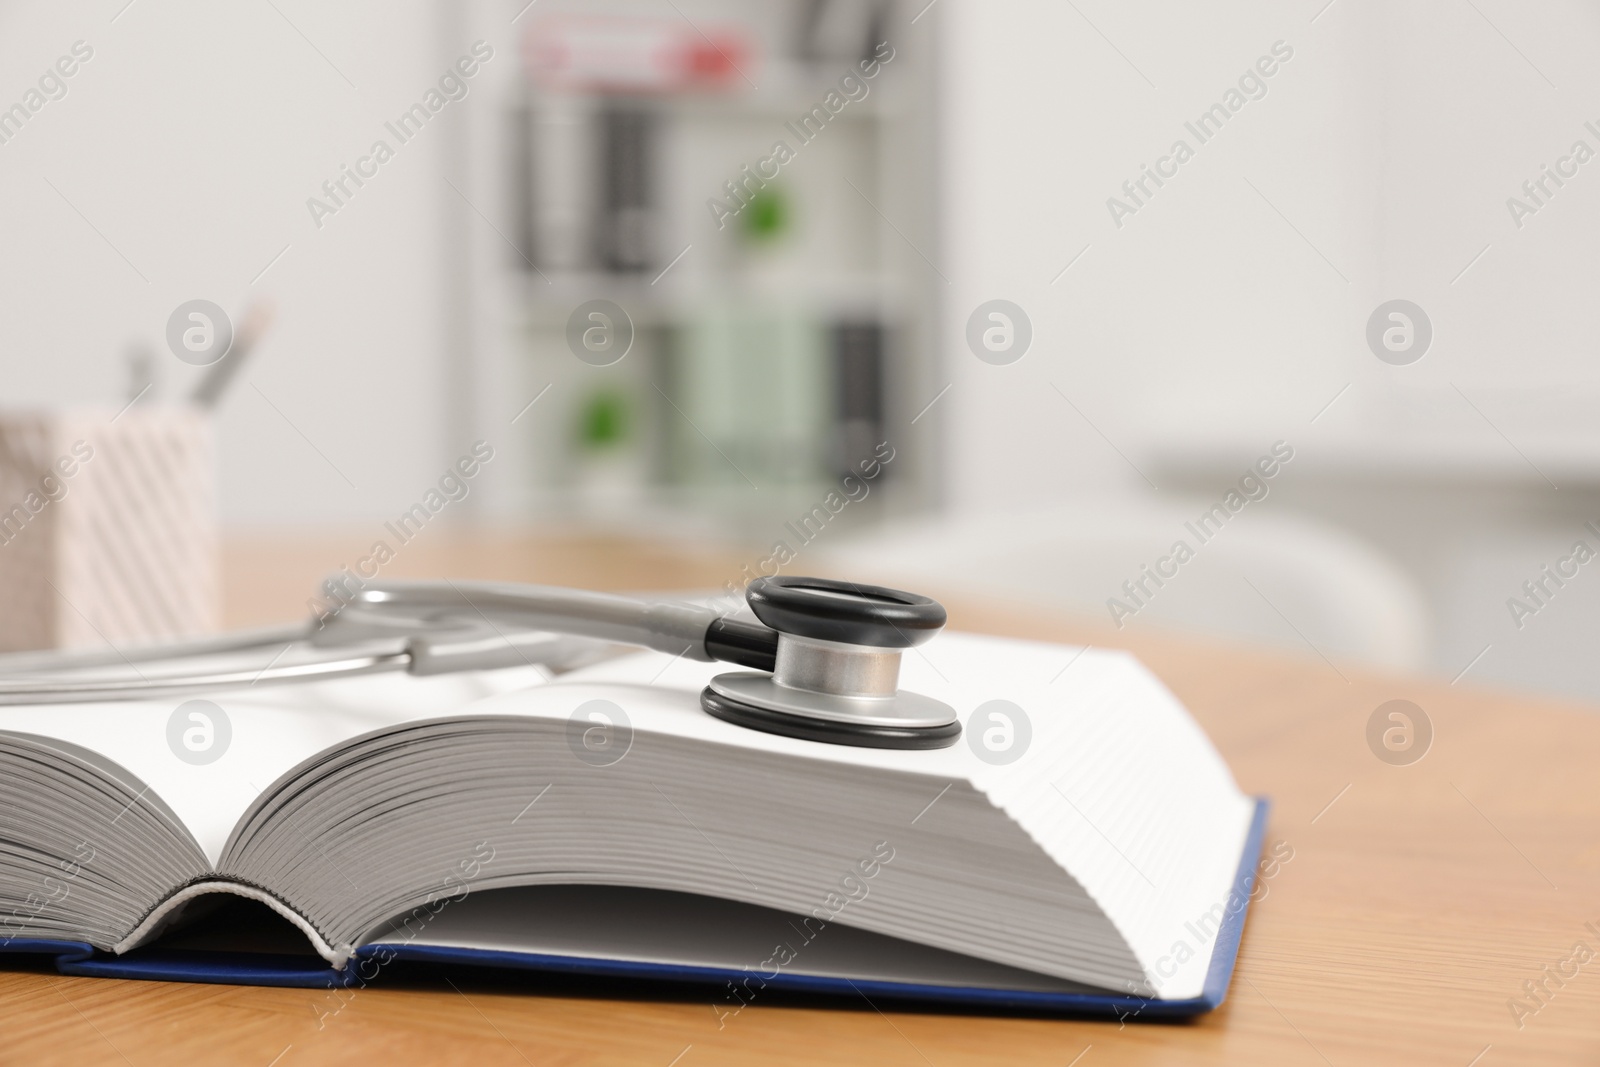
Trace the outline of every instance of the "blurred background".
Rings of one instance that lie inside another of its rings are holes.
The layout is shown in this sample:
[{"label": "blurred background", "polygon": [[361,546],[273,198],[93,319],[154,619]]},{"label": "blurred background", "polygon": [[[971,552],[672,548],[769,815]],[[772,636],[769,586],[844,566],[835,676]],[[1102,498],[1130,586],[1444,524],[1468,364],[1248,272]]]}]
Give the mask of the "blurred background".
[{"label": "blurred background", "polygon": [[[1107,633],[1175,631],[1272,646],[1324,661],[1600,698],[1600,658],[1590,654],[1600,586],[1600,378],[1594,356],[1600,126],[1594,4],[1344,0],[1207,6],[1091,0],[419,0],[391,3],[10,0],[0,10],[0,399],[11,413],[68,413],[133,437],[207,407],[214,484],[184,498],[221,529],[224,593],[301,612],[314,576],[353,566],[383,542],[393,576],[449,559],[589,558],[617,586],[735,588],[762,571],[820,572],[1072,611]],[[0,547],[0,578],[26,584],[93,539],[110,562],[83,565],[85,589],[193,566],[200,548],[126,550],[162,493],[150,488],[73,526],[65,495],[47,545]],[[195,299],[227,312],[235,346],[209,367],[181,355],[170,324]],[[54,448],[12,427],[1,509],[23,500]],[[84,464],[120,484],[181,478],[168,441],[139,468]],[[63,618],[110,619],[85,602]],[[117,640],[107,620],[83,639]],[[231,600],[220,618],[254,620]]]}]

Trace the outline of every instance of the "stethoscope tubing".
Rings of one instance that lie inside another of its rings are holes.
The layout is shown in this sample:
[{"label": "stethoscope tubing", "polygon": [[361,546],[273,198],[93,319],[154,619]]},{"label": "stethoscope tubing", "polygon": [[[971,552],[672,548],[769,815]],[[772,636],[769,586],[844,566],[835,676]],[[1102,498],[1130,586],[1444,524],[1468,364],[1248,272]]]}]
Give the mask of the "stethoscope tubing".
[{"label": "stethoscope tubing", "polygon": [[[328,620],[262,629],[239,634],[108,651],[20,653],[0,657],[0,706],[151,699],[251,686],[310,682],[402,670],[425,675],[482,666],[539,665],[519,640],[530,633],[565,635],[594,642],[648,648],[699,661],[714,659],[706,646],[707,631],[723,617],[711,607],[691,603],[650,601],[584,590],[499,583],[440,581],[393,581],[366,586]],[[251,654],[271,658],[260,667],[196,667],[185,673],[140,670],[151,665]],[[467,638],[479,637],[469,656],[456,652],[464,627]],[[482,645],[502,646],[485,657]],[[322,653],[308,661],[305,652]]]},{"label": "stethoscope tubing", "polygon": [[154,678],[104,679],[85,681],[30,679],[19,682],[0,682],[0,705],[25,705],[156,699],[208,691],[243,688],[263,684],[303,683],[408,669],[411,662],[410,652],[402,651],[333,658],[301,663],[272,664],[260,669],[201,671],[180,675],[162,675]]}]

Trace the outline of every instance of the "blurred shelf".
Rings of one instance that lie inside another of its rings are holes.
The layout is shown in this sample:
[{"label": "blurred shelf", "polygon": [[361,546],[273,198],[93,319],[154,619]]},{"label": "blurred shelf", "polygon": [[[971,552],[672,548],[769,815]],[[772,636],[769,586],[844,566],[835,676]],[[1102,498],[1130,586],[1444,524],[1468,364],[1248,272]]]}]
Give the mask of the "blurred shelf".
[{"label": "blurred shelf", "polygon": [[723,277],[695,275],[674,279],[644,272],[632,275],[594,270],[573,271],[545,270],[542,274],[528,273],[523,287],[525,320],[531,327],[563,327],[571,309],[588,300],[609,299],[624,307],[637,324],[675,324],[702,304],[736,298],[761,306],[808,306],[824,317],[875,312],[881,314],[909,299],[906,280],[891,273],[835,271],[820,280],[807,280],[804,275],[786,273],[763,280],[759,275],[745,275],[734,288]]}]

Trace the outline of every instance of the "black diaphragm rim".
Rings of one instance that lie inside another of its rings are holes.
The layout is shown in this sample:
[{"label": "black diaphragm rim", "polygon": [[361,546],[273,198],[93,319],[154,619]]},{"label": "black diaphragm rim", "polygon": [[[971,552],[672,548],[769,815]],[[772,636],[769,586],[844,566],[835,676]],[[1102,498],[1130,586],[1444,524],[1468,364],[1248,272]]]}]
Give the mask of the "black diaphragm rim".
[{"label": "black diaphragm rim", "polygon": [[902,727],[855,723],[796,715],[764,708],[717,693],[708,686],[701,692],[700,701],[703,709],[714,717],[732,724],[783,736],[832,744],[875,748],[925,750],[949,747],[961,736],[962,728],[958,721],[934,727]]}]

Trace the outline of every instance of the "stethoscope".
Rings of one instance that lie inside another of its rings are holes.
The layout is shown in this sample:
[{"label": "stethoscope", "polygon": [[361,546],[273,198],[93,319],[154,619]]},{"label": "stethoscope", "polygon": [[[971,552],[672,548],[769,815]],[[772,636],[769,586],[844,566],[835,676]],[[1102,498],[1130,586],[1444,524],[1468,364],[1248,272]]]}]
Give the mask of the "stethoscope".
[{"label": "stethoscope", "polygon": [[[766,732],[818,742],[885,748],[929,749],[950,746],[962,732],[954,710],[942,701],[898,689],[901,653],[932,638],[947,622],[944,608],[928,597],[878,586],[815,578],[778,576],[757,578],[746,589],[747,602],[760,624],[726,617],[707,605],[651,601],[595,592],[528,585],[442,581],[377,582],[357,590],[339,612],[320,622],[114,653],[71,654],[51,653],[0,657],[0,704],[40,704],[149,699],[231,687],[313,681],[390,671],[424,675],[528,665],[577,665],[605,644],[640,646],[692,660],[728,662],[751,670],[717,674],[699,695],[703,710],[721,720]],[[239,654],[278,652],[260,669],[238,665]]]}]

